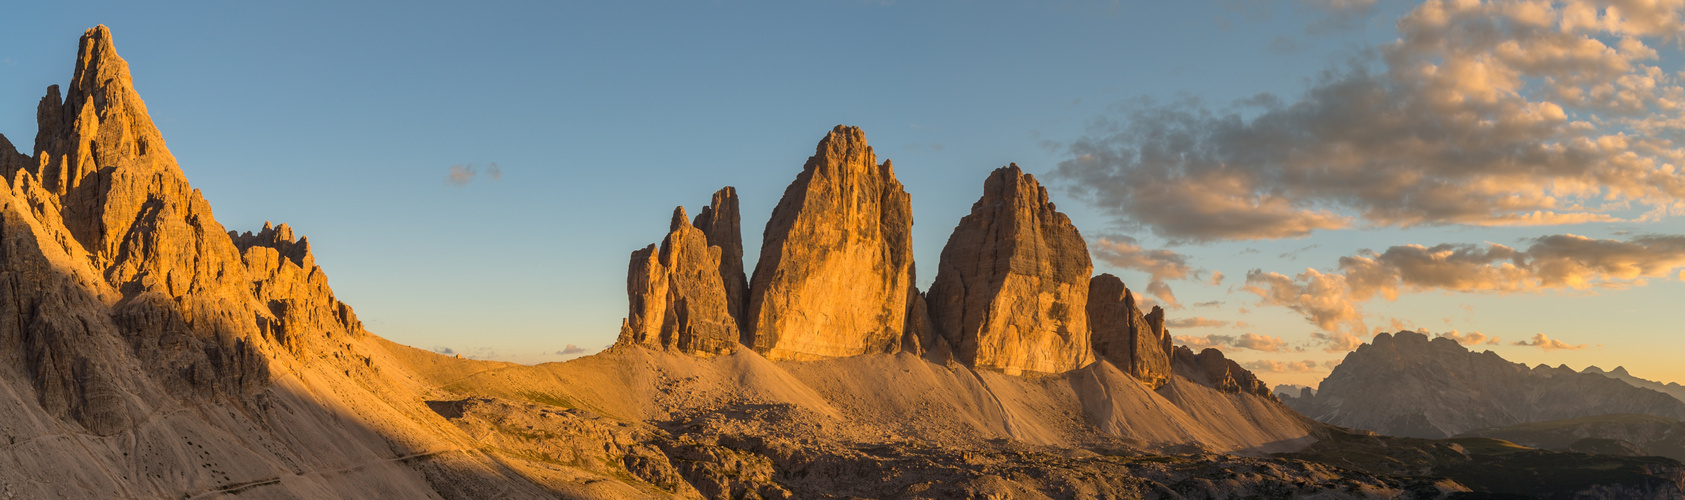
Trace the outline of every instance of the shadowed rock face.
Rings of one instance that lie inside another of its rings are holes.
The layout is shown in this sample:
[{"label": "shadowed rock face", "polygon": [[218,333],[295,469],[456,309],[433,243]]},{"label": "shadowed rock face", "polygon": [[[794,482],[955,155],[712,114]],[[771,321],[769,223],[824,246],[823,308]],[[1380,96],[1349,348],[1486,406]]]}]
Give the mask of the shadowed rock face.
[{"label": "shadowed rock face", "polygon": [[1268,387],[1253,374],[1233,361],[1226,358],[1219,350],[1210,348],[1204,349],[1196,355],[1187,346],[1177,346],[1173,353],[1172,367],[1177,374],[1221,391],[1251,394],[1268,398],[1274,398]]},{"label": "shadowed rock face", "polygon": [[1283,400],[1307,416],[1326,423],[1408,437],[1440,438],[1478,429],[1618,413],[1645,414],[1685,420],[1685,403],[1661,392],[1637,387],[1597,373],[1578,373],[1566,367],[1530,367],[1508,361],[1492,351],[1476,353],[1448,338],[1432,338],[1417,332],[1402,331],[1394,334],[1383,333],[1349,354],[1320,385],[1313,395]]},{"label": "shadowed rock face", "polygon": [[1095,358],[1108,360],[1115,366],[1155,389],[1167,383],[1171,374],[1171,337],[1163,328],[1163,310],[1155,305],[1151,314],[1143,314],[1136,304],[1135,298],[1119,278],[1109,274],[1102,274],[1090,280],[1087,310]]},{"label": "shadowed rock face", "polygon": [[654,244],[632,253],[628,278],[629,311],[618,342],[696,354],[713,354],[729,352],[738,344],[740,332],[730,310],[728,291],[721,277],[722,247],[710,245],[706,233],[690,224],[682,206],[675,209],[669,233],[658,249]]},{"label": "shadowed rock face", "polygon": [[937,276],[927,297],[934,326],[954,349],[958,360],[976,367],[996,369],[1015,374],[1021,372],[1057,373],[1079,368],[1093,361],[1086,308],[1092,266],[1083,238],[1065,215],[1057,211],[1041,184],[1014,165],[995,170],[985,182],[983,196],[957,225],[942,252]]},{"label": "shadowed rock face", "polygon": [[719,273],[726,292],[728,310],[735,321],[741,326],[748,298],[748,285],[743,262],[743,249],[740,225],[740,214],[737,195],[733,187],[727,186],[713,194],[710,206],[704,207],[692,224],[706,235],[708,244],[721,248]]},{"label": "shadowed rock face", "polygon": [[819,142],[816,152],[783,196],[767,224],[761,254],[751,282],[746,324],[752,325],[744,342],[771,359],[820,359],[899,350],[915,282],[910,231],[913,222],[908,194],[896,179],[890,162],[879,165],[860,128],[838,126]]}]

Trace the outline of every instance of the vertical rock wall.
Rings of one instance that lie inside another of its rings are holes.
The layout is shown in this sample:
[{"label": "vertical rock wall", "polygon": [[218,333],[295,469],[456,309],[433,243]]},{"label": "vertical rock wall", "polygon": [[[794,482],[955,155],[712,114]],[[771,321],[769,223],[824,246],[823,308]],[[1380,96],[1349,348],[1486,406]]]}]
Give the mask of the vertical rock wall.
[{"label": "vertical rock wall", "polygon": [[1058,373],[1082,367],[1093,360],[1086,307],[1092,265],[1083,239],[1069,219],[1050,202],[1045,188],[1014,165],[995,170],[985,183],[983,196],[961,220],[943,250],[935,282],[926,297],[935,329],[944,336],[960,361],[976,367],[996,369],[1013,374],[1021,372]]},{"label": "vertical rock wall", "polygon": [[1108,360],[1115,366],[1155,389],[1168,382],[1171,372],[1170,336],[1163,328],[1163,310],[1155,305],[1151,314],[1143,314],[1137,305],[1135,298],[1120,279],[1110,274],[1102,274],[1091,279],[1087,308],[1092,335],[1092,343],[1096,358]]},{"label": "vertical rock wall", "polygon": [[747,343],[770,359],[818,359],[899,350],[914,287],[910,197],[897,179],[889,161],[879,165],[860,128],[837,126],[819,144],[794,182],[787,189],[766,226],[761,254],[752,277],[746,319],[749,328]]},{"label": "vertical rock wall", "polygon": [[618,342],[703,355],[730,352],[739,343],[740,331],[730,309],[727,289],[721,278],[722,247],[711,245],[704,231],[692,225],[682,206],[675,209],[668,235],[657,250],[655,244],[632,253],[628,277],[629,312]]}]

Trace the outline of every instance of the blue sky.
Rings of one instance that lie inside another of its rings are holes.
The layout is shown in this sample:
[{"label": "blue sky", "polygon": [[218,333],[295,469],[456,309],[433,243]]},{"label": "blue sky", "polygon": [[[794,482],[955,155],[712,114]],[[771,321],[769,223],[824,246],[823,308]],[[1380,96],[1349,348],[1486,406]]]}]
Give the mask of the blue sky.
[{"label": "blue sky", "polygon": [[[1270,272],[1309,286],[1306,268],[1337,274],[1340,259],[1395,246],[1496,243],[1526,251],[1535,237],[1569,234],[1625,242],[1640,234],[1679,235],[1685,227],[1676,213],[1641,221],[1494,227],[1481,209],[1405,224],[1370,215],[1375,190],[1256,184],[1252,193],[1284,193],[1300,210],[1346,217],[1349,225],[1283,237],[1173,227],[1149,211],[1087,192],[1079,175],[1047,175],[1067,163],[1067,173],[1085,169],[1073,144],[1114,137],[1097,122],[1131,124],[1130,110],[1164,110],[1179,102],[1246,121],[1269,110],[1230,104],[1267,92],[1287,108],[1351,74],[1352,60],[1385,74],[1387,45],[1402,37],[1399,20],[1424,11],[1414,2],[1312,1],[1140,2],[839,2],[628,2],[296,4],[88,2],[10,6],[11,22],[0,34],[0,133],[26,148],[34,134],[34,107],[47,85],[68,81],[80,32],[97,24],[108,24],[155,121],[186,172],[230,230],[256,230],[265,221],[286,222],[308,237],[335,290],[377,334],[413,346],[525,363],[558,360],[568,344],[593,352],[613,342],[623,315],[627,254],[663,237],[673,205],[696,211],[719,186],[736,186],[743,202],[746,254],[756,256],[763,222],[818,140],[835,124],[860,125],[912,194],[920,285],[931,282],[942,243],[979,194],[986,172],[1013,161],[1042,177],[1088,239],[1133,237],[1146,265],[1120,266],[1096,254],[1096,272],[1118,273],[1135,291],[1145,290],[1153,263],[1182,262],[1185,276],[1163,278],[1182,306],[1170,316],[1230,322],[1222,327],[1184,327],[1172,332],[1214,343],[1273,382],[1314,383],[1343,355],[1336,338],[1393,326],[1498,336],[1500,343],[1476,345],[1525,363],[1625,365],[1640,377],[1685,381],[1676,306],[1685,289],[1665,250],[1645,272],[1586,287],[1436,284],[1399,273],[1398,299],[1348,297],[1363,328],[1347,321],[1318,325],[1312,304],[1268,299]],[[1661,86],[1678,85],[1677,33],[1663,26],[1585,31],[1610,46],[1632,37],[1658,52],[1641,63],[1662,69]],[[1548,87],[1570,70],[1511,59],[1523,82],[1506,90],[1524,102],[1564,101]],[[1605,125],[1620,114],[1567,105],[1570,117],[1629,134],[1634,125]],[[1652,197],[1600,211],[1629,221],[1656,207]],[[1390,161],[1357,167],[1410,169],[1422,156],[1356,153]],[[1549,349],[1513,344],[1538,334],[1584,349]],[[461,185],[448,182],[450,167],[473,165],[480,173]],[[1540,192],[1560,198],[1573,194],[1570,175]],[[1551,4],[1561,26],[1576,2]],[[1514,9],[1461,16],[1522,16]],[[1151,170],[1173,183],[1182,169]],[[1638,114],[1671,110],[1657,103]]]}]

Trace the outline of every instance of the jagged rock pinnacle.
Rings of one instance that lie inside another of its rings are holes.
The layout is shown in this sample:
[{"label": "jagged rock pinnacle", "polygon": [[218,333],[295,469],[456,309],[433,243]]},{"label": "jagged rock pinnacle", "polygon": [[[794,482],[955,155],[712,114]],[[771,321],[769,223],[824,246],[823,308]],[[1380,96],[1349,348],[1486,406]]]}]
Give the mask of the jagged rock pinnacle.
[{"label": "jagged rock pinnacle", "polygon": [[879,165],[860,128],[839,125],[822,139],[794,182],[788,187],[767,224],[760,258],[752,278],[745,324],[751,325],[745,342],[771,359],[817,359],[899,350],[910,298],[915,295],[911,235],[912,218],[910,200],[888,161]]},{"label": "jagged rock pinnacle", "polygon": [[983,195],[957,226],[942,252],[936,279],[927,295],[929,310],[936,329],[954,348],[959,360],[977,367],[999,369],[1011,374],[1021,372],[1057,373],[1079,368],[1093,361],[1086,307],[1092,265],[1083,239],[1067,217],[1049,201],[1046,189],[1015,164],[995,170],[985,182]]}]

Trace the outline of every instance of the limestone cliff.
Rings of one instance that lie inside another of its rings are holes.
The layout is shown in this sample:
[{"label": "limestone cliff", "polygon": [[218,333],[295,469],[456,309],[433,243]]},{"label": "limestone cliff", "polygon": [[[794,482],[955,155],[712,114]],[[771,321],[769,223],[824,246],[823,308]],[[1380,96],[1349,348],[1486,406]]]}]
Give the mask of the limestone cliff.
[{"label": "limestone cliff", "polygon": [[728,290],[721,276],[722,247],[711,245],[704,231],[692,225],[682,206],[675,209],[668,234],[659,247],[652,245],[632,253],[628,276],[629,312],[617,344],[630,344],[702,355],[731,352],[739,342],[740,332],[730,309]]},{"label": "limestone cliff", "polygon": [[898,350],[900,345],[915,281],[911,241],[911,201],[887,160],[881,166],[859,127],[838,126],[823,138],[795,181],[788,187],[767,224],[761,254],[752,277],[746,324],[750,325],[746,343],[770,359],[819,359]]},{"label": "limestone cliff", "polygon": [[316,265],[308,238],[300,237],[295,241],[292,229],[285,223],[273,227],[267,222],[258,233],[229,233],[241,255],[256,298],[266,305],[271,317],[258,316],[258,329],[299,355],[333,348],[325,345],[312,349],[306,344],[327,340],[339,335],[361,335],[366,333],[350,306],[336,299],[320,266]]},{"label": "limestone cliff", "polygon": [[728,310],[735,321],[741,326],[748,298],[748,284],[744,269],[738,200],[735,188],[728,186],[714,193],[710,205],[703,208],[696,217],[693,225],[705,234],[709,245],[721,247],[719,274],[726,291]]},{"label": "limestone cliff", "polygon": [[1079,368],[1093,361],[1086,307],[1092,266],[1085,243],[1067,216],[1057,211],[1045,188],[1014,164],[994,171],[985,182],[983,195],[954,230],[942,252],[936,279],[927,296],[933,324],[964,363],[1014,374],[1021,372],[1058,373]]},{"label": "limestone cliff", "polygon": [[1143,314],[1137,305],[1136,298],[1120,279],[1110,274],[1102,274],[1090,279],[1087,309],[1092,344],[1096,358],[1108,360],[1115,366],[1155,389],[1168,382],[1171,375],[1171,336],[1163,329],[1163,310],[1155,305],[1150,314]]}]

